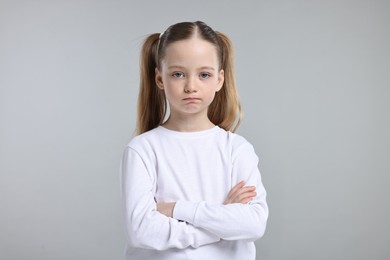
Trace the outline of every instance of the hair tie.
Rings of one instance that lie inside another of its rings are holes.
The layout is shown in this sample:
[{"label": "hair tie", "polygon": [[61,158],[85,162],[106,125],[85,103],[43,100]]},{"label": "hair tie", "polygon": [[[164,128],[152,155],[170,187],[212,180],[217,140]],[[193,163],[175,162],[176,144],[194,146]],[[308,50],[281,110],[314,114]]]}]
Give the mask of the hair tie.
[{"label": "hair tie", "polygon": [[160,33],[157,46],[156,57],[156,62],[158,65],[158,56],[159,52],[160,42],[162,37],[165,32],[164,30],[164,32]]}]

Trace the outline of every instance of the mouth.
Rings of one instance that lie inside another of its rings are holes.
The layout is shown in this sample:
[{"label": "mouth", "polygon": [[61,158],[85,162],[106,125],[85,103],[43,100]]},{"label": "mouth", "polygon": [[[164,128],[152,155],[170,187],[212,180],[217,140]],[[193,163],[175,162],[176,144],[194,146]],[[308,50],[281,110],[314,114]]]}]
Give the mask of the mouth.
[{"label": "mouth", "polygon": [[200,98],[192,97],[186,97],[188,98],[184,98],[183,100],[187,101],[191,101],[202,100]]},{"label": "mouth", "polygon": [[185,104],[197,104],[201,102],[201,99],[200,98],[190,97],[186,97],[188,98],[184,98],[183,101]]}]

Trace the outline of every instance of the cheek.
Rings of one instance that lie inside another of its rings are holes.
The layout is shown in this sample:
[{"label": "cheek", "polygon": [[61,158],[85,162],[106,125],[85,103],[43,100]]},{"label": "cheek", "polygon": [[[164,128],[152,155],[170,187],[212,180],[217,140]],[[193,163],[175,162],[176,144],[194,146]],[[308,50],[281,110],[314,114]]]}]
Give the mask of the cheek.
[{"label": "cheek", "polygon": [[212,101],[215,97],[216,92],[215,91],[214,89],[209,89],[208,93],[207,97],[208,96],[210,101]]},{"label": "cheek", "polygon": [[212,95],[216,95],[215,94],[219,89],[219,83],[220,82],[216,81],[214,82],[213,83],[211,87],[210,85],[210,92],[211,92],[215,93]]},{"label": "cheek", "polygon": [[172,82],[171,82],[167,84],[164,84],[164,88],[165,96],[169,99],[178,97],[180,94],[180,87],[176,84],[172,84]]}]

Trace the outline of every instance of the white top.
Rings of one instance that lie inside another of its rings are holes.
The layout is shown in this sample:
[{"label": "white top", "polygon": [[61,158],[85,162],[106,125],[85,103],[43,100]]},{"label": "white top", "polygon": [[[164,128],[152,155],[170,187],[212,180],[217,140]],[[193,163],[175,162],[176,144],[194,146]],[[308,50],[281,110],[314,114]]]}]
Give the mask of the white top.
[{"label": "white top", "polygon": [[[268,216],[268,207],[266,201],[266,194],[257,165],[258,159],[251,144],[239,135],[226,131],[216,126],[208,130],[196,132],[176,132],[160,126],[136,137],[127,145],[122,159],[121,170],[121,181],[128,238],[126,259],[159,260],[192,259],[212,260],[221,259],[243,259],[248,260],[256,258],[255,240],[259,239],[264,233]],[[244,181],[247,186],[256,186],[257,196],[247,204],[238,203],[223,205],[229,191],[240,181]],[[156,210],[156,202],[176,202],[172,218],[167,217]]]}]

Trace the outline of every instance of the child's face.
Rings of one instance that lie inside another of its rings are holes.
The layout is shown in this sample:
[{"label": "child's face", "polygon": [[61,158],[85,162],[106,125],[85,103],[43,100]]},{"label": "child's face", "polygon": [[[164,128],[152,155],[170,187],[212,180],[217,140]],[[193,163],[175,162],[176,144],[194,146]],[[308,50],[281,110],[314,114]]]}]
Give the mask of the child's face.
[{"label": "child's face", "polygon": [[219,69],[219,65],[216,47],[212,44],[204,40],[193,37],[193,38],[172,43],[167,47],[164,58],[161,65],[161,72],[156,68],[156,81],[159,87],[164,90],[170,106],[171,118],[175,116],[192,116],[190,115],[204,116],[207,120],[207,110],[214,98],[216,92],[220,90],[223,84],[224,78],[224,71]]}]

